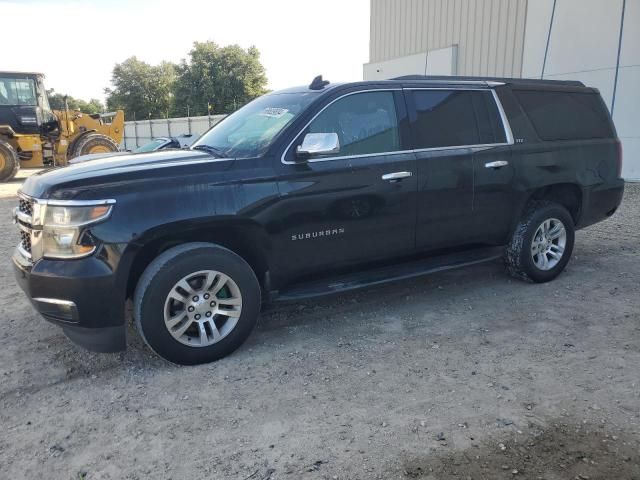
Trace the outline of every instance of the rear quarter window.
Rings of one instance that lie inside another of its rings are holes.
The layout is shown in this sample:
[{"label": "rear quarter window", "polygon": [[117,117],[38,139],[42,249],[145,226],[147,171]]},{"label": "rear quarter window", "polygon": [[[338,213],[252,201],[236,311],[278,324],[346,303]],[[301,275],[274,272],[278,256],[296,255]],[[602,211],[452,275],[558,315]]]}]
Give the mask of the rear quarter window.
[{"label": "rear quarter window", "polygon": [[603,138],[610,138],[614,136],[610,121],[608,112],[600,96],[595,93],[563,92],[551,91],[529,91],[523,90],[514,92],[530,120],[539,137],[544,141],[565,140],[581,140]]}]

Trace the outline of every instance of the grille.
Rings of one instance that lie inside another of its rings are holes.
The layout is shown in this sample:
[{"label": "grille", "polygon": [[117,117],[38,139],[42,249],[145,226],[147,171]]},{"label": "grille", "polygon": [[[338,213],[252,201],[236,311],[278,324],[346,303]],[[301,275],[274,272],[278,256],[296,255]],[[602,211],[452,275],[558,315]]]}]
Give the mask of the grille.
[{"label": "grille", "polygon": [[[29,224],[22,220],[18,219],[18,225],[20,229],[20,246],[24,252],[28,253],[28,255],[32,255],[31,231],[32,225]],[[20,213],[31,218],[33,217],[33,200],[20,196],[19,201],[18,209]]]},{"label": "grille", "polygon": [[21,230],[20,234],[21,241],[21,245],[24,250],[30,254],[32,253],[31,250],[31,235]]},{"label": "grille", "polygon": [[33,203],[32,201],[20,198],[19,203],[19,208],[20,212],[24,213],[27,215],[32,216],[33,214]]}]

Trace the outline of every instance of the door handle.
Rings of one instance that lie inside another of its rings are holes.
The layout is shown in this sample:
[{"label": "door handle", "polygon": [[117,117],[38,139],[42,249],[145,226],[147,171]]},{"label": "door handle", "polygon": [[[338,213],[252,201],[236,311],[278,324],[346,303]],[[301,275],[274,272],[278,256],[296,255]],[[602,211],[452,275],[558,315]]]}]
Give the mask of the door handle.
[{"label": "door handle", "polygon": [[382,175],[382,180],[393,181],[398,180],[412,176],[412,172],[404,171],[400,171],[402,172],[395,172]]},{"label": "door handle", "polygon": [[499,160],[501,161],[496,161],[485,163],[485,168],[495,168],[495,169],[503,167],[508,165],[509,163],[510,162],[503,160]]}]

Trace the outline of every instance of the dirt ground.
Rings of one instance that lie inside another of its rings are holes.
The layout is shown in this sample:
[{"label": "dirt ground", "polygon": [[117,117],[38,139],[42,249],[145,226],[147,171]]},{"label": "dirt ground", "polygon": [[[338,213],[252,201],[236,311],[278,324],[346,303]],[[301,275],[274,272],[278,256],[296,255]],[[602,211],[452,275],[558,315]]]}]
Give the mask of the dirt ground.
[{"label": "dirt ground", "polygon": [[14,282],[10,256],[18,237],[9,216],[16,199],[0,199],[0,277],[3,287],[0,294],[0,479],[224,479],[247,480],[306,479],[640,479],[640,184],[630,184],[620,211],[611,219],[578,233],[574,256],[565,273],[554,282],[536,286],[508,278],[498,262],[329,298],[284,306],[263,314],[258,327],[240,351],[217,363],[198,367],[175,367],[154,356],[130,328],[129,349],[121,354],[93,354],[72,346],[59,329],[38,317]]}]

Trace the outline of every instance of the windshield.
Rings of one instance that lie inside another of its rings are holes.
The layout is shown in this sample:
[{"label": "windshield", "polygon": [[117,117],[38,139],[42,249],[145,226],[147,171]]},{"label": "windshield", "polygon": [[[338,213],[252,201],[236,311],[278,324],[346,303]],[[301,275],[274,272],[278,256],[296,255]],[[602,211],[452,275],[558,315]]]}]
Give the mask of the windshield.
[{"label": "windshield", "polygon": [[256,99],[227,117],[202,136],[192,147],[205,146],[213,148],[224,156],[238,158],[247,158],[263,155],[279,133],[289,124],[317,97],[317,93],[284,93],[266,95]]},{"label": "windshield", "polygon": [[12,78],[0,77],[0,105],[8,105],[17,106],[22,105],[33,106],[37,106],[37,100],[34,80],[25,78]]},{"label": "windshield", "polygon": [[141,153],[154,151],[168,142],[166,139],[155,139],[133,150],[133,153]]}]

